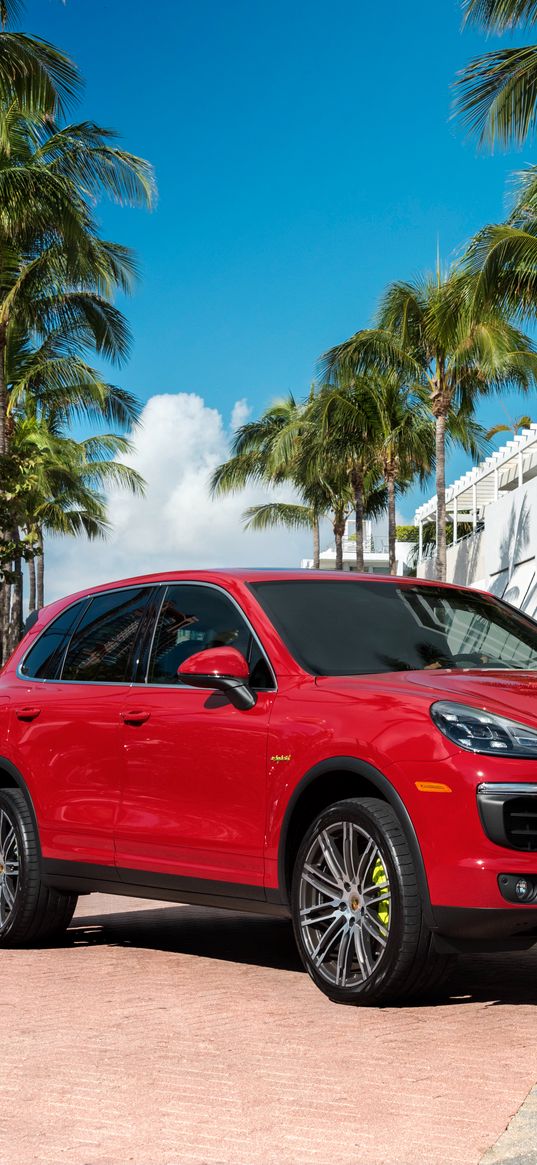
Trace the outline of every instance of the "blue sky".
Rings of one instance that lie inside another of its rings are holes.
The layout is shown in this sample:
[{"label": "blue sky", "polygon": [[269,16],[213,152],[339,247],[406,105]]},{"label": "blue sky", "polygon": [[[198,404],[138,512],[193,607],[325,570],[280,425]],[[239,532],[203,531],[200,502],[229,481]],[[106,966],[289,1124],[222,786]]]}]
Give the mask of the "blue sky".
[{"label": "blue sky", "polygon": [[[320,352],[369,322],[382,288],[392,279],[409,277],[435,263],[437,236],[446,261],[483,222],[503,216],[509,172],[533,158],[530,150],[493,158],[479,154],[450,117],[450,85],[458,68],[486,43],[475,31],[462,33],[458,0],[423,0],[379,6],[351,0],[166,0],[148,6],[146,0],[30,0],[23,26],[62,46],[75,58],[87,82],[77,113],[118,129],[126,146],[154,162],[159,186],[159,203],[154,213],[100,208],[104,233],[137,249],[143,272],[142,284],[126,307],[135,338],[132,360],[115,378],[146,399],[158,392],[196,392],[227,417],[236,399],[246,397],[256,412],[282,392],[306,393]],[[497,400],[481,411],[488,422],[505,419]],[[465,458],[457,455],[449,466],[449,478],[465,470]],[[410,515],[419,496],[416,491],[401,506]]]}]

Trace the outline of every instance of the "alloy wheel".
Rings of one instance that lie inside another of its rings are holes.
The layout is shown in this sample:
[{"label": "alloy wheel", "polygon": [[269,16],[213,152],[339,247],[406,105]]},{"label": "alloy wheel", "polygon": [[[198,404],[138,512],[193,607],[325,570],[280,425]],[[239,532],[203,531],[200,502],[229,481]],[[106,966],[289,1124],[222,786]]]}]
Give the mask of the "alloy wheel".
[{"label": "alloy wheel", "polygon": [[388,944],[392,911],[390,885],[385,861],[376,840],[365,830],[350,820],[339,820],[316,833],[302,864],[299,891],[299,923],[305,949],[317,973],[330,984],[339,988],[353,988],[369,980],[379,966]]},{"label": "alloy wheel", "polygon": [[14,907],[19,879],[19,851],[17,837],[14,824],[4,809],[0,809],[0,933],[8,923]]}]

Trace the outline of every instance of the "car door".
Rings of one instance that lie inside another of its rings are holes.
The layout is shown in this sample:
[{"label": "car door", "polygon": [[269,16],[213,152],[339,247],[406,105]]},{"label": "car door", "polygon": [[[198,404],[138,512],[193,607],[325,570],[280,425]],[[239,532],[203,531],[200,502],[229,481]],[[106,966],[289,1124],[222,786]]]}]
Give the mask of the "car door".
[{"label": "car door", "polygon": [[[223,589],[209,584],[181,582],[165,586],[142,682],[133,688],[123,706],[124,783],[116,831],[117,863],[124,881],[153,885],[173,885],[173,878],[189,878],[191,890],[203,879],[262,887],[266,802],[266,757],[268,722],[275,695],[275,678],[262,647],[235,601]],[[237,709],[219,692],[186,687],[178,682],[177,670],[182,661],[205,648],[233,643],[249,660],[251,681],[257,691],[256,705],[247,711]]]},{"label": "car door", "polygon": [[20,667],[16,688],[10,693],[12,702],[10,741],[14,761],[27,780],[39,820],[42,852],[45,859],[115,866],[114,827],[119,803],[121,780],[120,712],[132,677],[133,654],[141,623],[152,587],[135,587],[101,592],[66,609],[40,637]]}]

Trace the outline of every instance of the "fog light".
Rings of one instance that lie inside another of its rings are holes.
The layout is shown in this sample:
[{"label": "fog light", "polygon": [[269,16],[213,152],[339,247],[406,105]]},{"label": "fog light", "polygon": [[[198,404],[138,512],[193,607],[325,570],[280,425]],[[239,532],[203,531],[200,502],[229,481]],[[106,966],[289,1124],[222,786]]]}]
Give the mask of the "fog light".
[{"label": "fog light", "polygon": [[502,874],[498,876],[498,885],[503,898],[507,901],[513,904],[531,904],[537,912],[537,874],[532,874],[527,876],[515,874]]}]

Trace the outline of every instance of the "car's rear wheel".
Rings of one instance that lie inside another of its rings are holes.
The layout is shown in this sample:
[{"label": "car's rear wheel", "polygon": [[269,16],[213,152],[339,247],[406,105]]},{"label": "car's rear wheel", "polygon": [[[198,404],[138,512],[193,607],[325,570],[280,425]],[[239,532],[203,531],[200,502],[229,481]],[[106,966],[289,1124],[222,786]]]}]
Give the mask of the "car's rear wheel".
[{"label": "car's rear wheel", "polygon": [[76,895],[60,892],[43,885],[41,878],[38,840],[26,800],[21,791],[11,789],[0,789],[0,947],[9,947],[49,940],[66,929],[73,915],[77,900]]},{"label": "car's rear wheel", "polygon": [[432,936],[425,923],[412,855],[396,815],[388,804],[372,797],[341,801],[322,812],[312,824],[300,846],[294,870],[292,893],[293,922],[298,946],[306,968],[318,987],[335,1002],[363,1005],[386,1003],[437,986],[449,968],[451,960],[432,950]]}]

